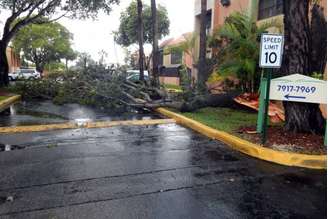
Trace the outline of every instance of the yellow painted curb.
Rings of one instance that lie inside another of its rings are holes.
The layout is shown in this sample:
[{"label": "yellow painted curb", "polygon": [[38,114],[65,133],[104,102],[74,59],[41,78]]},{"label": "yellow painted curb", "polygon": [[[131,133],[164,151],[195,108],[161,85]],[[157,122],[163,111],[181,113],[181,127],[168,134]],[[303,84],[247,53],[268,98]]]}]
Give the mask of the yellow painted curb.
[{"label": "yellow painted curb", "polygon": [[127,126],[132,125],[130,126],[147,125],[151,125],[166,124],[175,123],[175,120],[171,119],[155,119],[153,120],[137,120],[119,121],[113,121],[95,122],[88,122],[85,127],[88,128],[103,128],[117,126]]},{"label": "yellow painted curb", "polygon": [[118,126],[126,126],[131,125],[135,126],[142,125],[151,125],[164,124],[175,123],[175,120],[171,119],[159,119],[155,120],[142,120],[120,121],[113,121],[93,122],[89,122],[83,123],[80,125],[77,123],[72,122],[68,123],[55,124],[43,125],[19,126],[15,127],[0,127],[0,133],[16,133],[37,132],[67,129],[88,128],[104,128]]},{"label": "yellow painted curb", "polygon": [[256,158],[275,163],[288,166],[292,166],[309,168],[314,169],[327,169],[327,155],[309,155],[277,151],[267,148],[261,146],[247,141],[222,131],[217,130],[209,127],[201,123],[186,117],[163,108],[158,108],[156,111],[168,117],[175,119],[177,123],[188,127],[206,136],[223,142],[227,144],[233,148],[241,152]]},{"label": "yellow painted curb", "polygon": [[22,126],[10,127],[0,127],[0,133],[17,133],[34,132],[38,132],[54,130],[67,129],[74,129],[79,128],[77,124],[75,123],[60,123],[62,124],[57,124],[39,125]]},{"label": "yellow painted curb", "polygon": [[165,89],[167,90],[167,92],[177,93],[181,93],[184,91],[177,89],[169,88]]},{"label": "yellow painted curb", "polygon": [[19,95],[14,95],[16,96],[12,96],[2,101],[0,101],[0,112],[1,112],[6,109],[11,105],[16,102],[20,101],[21,100],[21,96]]}]

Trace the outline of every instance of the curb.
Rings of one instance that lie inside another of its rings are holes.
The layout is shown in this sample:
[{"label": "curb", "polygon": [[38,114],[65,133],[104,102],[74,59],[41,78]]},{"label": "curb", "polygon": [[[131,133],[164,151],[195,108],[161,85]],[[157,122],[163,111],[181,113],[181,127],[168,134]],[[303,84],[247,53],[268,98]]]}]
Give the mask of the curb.
[{"label": "curb", "polygon": [[153,125],[166,124],[175,123],[175,120],[171,119],[158,119],[156,120],[141,120],[119,121],[113,121],[91,122],[86,122],[84,123],[74,122],[57,124],[41,125],[22,126],[12,127],[0,127],[0,134],[5,133],[15,133],[38,132],[46,131],[61,130],[67,129],[90,128],[105,128],[117,126],[132,126]]},{"label": "curb", "polygon": [[4,111],[6,109],[11,105],[16,102],[21,100],[21,96],[19,95],[14,95],[16,96],[12,96],[2,101],[0,101],[0,112]]},{"label": "curb", "polygon": [[182,93],[182,90],[170,88],[169,88],[165,90],[168,92],[171,93]]},{"label": "curb", "polygon": [[209,127],[201,123],[186,117],[163,108],[157,108],[156,111],[170,118],[173,118],[178,123],[182,125],[190,128],[206,136],[223,142],[231,147],[236,150],[253,157],[267,161],[283,165],[290,166],[301,167],[313,169],[327,169],[327,155],[310,155],[293,153],[277,151],[267,148],[261,146],[247,141],[222,131],[217,130]]},{"label": "curb", "polygon": [[86,123],[85,128],[104,128],[116,126],[130,126],[128,125],[134,126],[151,125],[155,125],[166,124],[175,123],[175,120],[173,119],[154,119],[152,120],[135,120],[117,121],[112,121],[94,122],[90,122]]}]

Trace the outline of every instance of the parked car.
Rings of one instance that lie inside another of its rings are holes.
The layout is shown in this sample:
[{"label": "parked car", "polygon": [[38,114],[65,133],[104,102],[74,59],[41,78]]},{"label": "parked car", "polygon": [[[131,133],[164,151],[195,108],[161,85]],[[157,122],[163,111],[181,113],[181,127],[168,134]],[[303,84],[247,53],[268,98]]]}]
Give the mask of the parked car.
[{"label": "parked car", "polygon": [[[128,70],[127,73],[128,77],[127,75],[127,80],[130,80],[134,82],[139,81],[140,74],[139,70]],[[148,71],[144,71],[144,77],[146,81],[149,80],[149,75]]]},{"label": "parked car", "polygon": [[21,80],[29,80],[40,79],[42,74],[35,69],[19,69],[14,72],[8,74],[8,75],[10,81]]}]

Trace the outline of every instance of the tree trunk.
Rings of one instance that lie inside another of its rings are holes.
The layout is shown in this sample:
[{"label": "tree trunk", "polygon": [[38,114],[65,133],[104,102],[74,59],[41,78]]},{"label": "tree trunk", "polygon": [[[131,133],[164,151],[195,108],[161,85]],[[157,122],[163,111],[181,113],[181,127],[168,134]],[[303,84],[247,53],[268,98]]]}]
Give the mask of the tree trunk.
[{"label": "tree trunk", "polygon": [[142,12],[143,8],[142,2],[141,0],[137,0],[138,19],[138,32],[139,50],[139,69],[140,73],[139,78],[140,81],[144,81],[144,54],[143,43],[144,35],[143,18]]},{"label": "tree trunk", "polygon": [[[310,67],[310,60],[311,52],[310,48],[311,42],[309,21],[308,17],[309,5],[309,1],[303,0],[284,0],[284,26],[285,40],[284,57],[282,71],[285,75],[288,75],[298,73],[306,75],[311,74]],[[310,104],[290,102],[284,102],[285,114],[286,118],[285,129],[292,132],[299,132],[322,133],[324,129],[324,121],[320,111],[318,104]]]},{"label": "tree trunk", "polygon": [[42,74],[44,70],[44,64],[37,62],[35,62],[35,64],[36,70]]},{"label": "tree trunk", "polygon": [[311,46],[311,51],[310,62],[311,72],[314,72],[323,73],[325,69],[327,57],[327,21],[326,21],[323,9],[318,4],[314,4],[311,10]]},{"label": "tree trunk", "polygon": [[7,86],[9,83],[8,75],[9,69],[9,65],[8,63],[6,51],[7,47],[7,43],[3,42],[5,41],[0,40],[0,87]]},{"label": "tree trunk", "polygon": [[83,59],[83,70],[86,71],[87,67],[87,59],[85,56]]},{"label": "tree trunk", "polygon": [[152,21],[152,25],[153,45],[152,64],[152,66],[153,81],[152,82],[153,86],[158,87],[159,87],[159,68],[158,63],[159,59],[158,44],[158,24],[157,13],[156,0],[151,0]]},{"label": "tree trunk", "polygon": [[66,57],[65,62],[65,69],[67,73],[68,71],[68,59]]},{"label": "tree trunk", "polygon": [[205,85],[206,79],[206,74],[207,76],[206,69],[206,52],[207,48],[206,37],[206,24],[207,4],[207,0],[201,0],[201,6],[200,25],[200,39],[199,54],[198,73],[198,90],[202,92],[206,90],[206,83]]},{"label": "tree trunk", "polygon": [[192,112],[205,107],[220,107],[233,108],[240,109],[241,106],[234,101],[234,97],[235,98],[240,95],[240,92],[236,91],[232,91],[234,92],[230,92],[223,94],[208,94],[197,96],[191,101],[189,102],[184,102],[179,110],[182,112]]}]

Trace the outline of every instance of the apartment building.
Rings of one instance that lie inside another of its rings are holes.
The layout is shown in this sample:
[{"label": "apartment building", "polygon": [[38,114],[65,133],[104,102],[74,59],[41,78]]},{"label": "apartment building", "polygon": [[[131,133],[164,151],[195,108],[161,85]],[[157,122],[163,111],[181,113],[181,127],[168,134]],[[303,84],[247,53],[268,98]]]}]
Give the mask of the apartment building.
[{"label": "apartment building", "polygon": [[193,35],[192,33],[186,33],[176,38],[171,38],[166,40],[161,43],[159,47],[160,55],[160,60],[159,64],[160,72],[159,78],[161,84],[167,84],[180,85],[180,70],[183,64],[187,67],[187,72],[189,72],[189,77],[191,77],[191,69],[193,68],[193,64],[192,51],[187,51],[173,50],[168,52],[167,49],[171,47],[177,47],[189,40],[190,40]]},{"label": "apartment building", "polygon": [[[220,27],[224,22],[226,17],[227,17],[232,13],[238,11],[247,13],[250,16],[255,20],[256,20],[258,24],[269,21],[270,19],[274,19],[282,24],[283,24],[283,0],[207,0],[207,20],[206,25],[208,34],[212,34],[214,30]],[[195,20],[195,26],[194,30],[196,35],[199,36],[200,28],[201,1],[202,0],[195,0],[195,8],[194,12]],[[198,60],[199,50],[199,38],[195,44],[195,60]],[[327,0],[319,1],[325,12],[325,15],[327,15]],[[276,28],[272,28],[267,31],[274,33],[280,31]],[[197,77],[197,70],[195,67],[192,72],[193,77]],[[212,52],[211,49],[208,49],[207,57],[211,57]]]},{"label": "apartment building", "polygon": [[9,72],[13,72],[20,68],[21,62],[20,64],[20,59],[19,55],[15,53],[13,48],[11,47],[7,47],[6,54],[7,54],[7,58],[9,67]]}]

